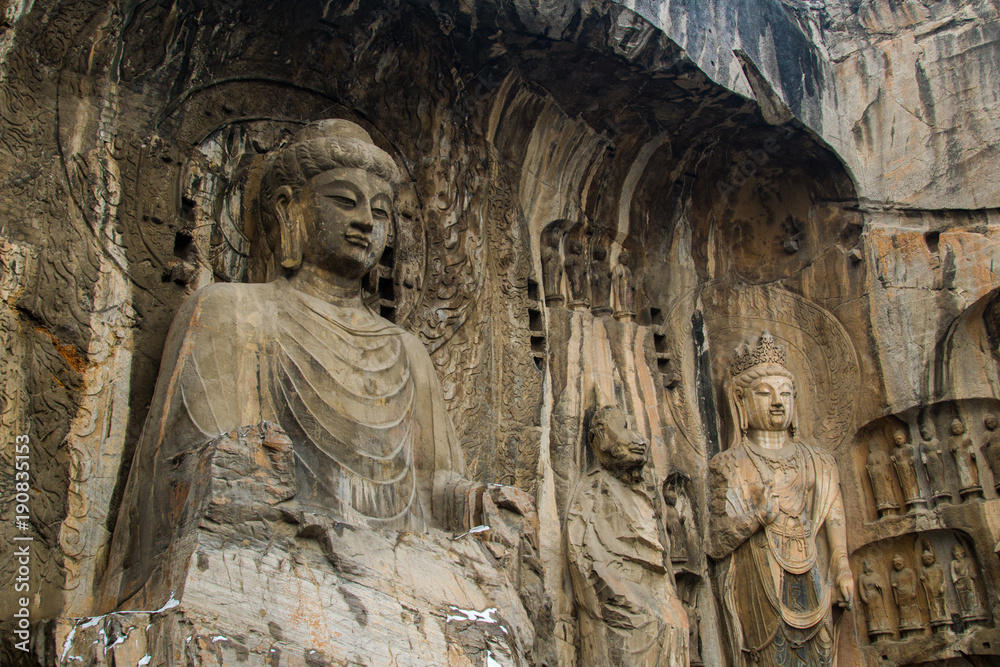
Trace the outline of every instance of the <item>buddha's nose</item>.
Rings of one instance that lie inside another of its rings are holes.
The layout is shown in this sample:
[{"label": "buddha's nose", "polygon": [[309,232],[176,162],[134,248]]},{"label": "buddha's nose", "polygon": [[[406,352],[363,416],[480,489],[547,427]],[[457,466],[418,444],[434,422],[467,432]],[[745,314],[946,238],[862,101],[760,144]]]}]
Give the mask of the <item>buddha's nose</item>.
[{"label": "buddha's nose", "polygon": [[356,209],[356,215],[350,225],[360,231],[369,232],[373,229],[373,215],[370,206],[366,203],[358,205]]}]

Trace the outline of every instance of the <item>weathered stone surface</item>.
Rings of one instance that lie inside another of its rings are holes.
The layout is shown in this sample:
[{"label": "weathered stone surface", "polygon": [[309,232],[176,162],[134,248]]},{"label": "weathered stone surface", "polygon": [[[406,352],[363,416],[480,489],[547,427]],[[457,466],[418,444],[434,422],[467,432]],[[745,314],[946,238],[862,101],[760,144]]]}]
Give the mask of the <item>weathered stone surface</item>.
[{"label": "weathered stone surface", "polygon": [[[13,437],[0,446],[0,539],[32,536],[29,605],[35,635],[63,641],[79,619],[102,613],[100,584],[142,428],[149,413],[169,325],[189,294],[212,283],[263,281],[256,226],[263,164],[304,122],[333,117],[358,122],[401,170],[387,252],[363,279],[366,306],[412,335],[429,354],[470,482],[481,489],[492,536],[387,538],[458,579],[472,574],[449,559],[459,552],[486,581],[509,581],[520,596],[537,664],[578,663],[578,616],[565,553],[565,518],[574,489],[595,459],[585,440],[589,418],[600,406],[620,405],[650,445],[650,466],[676,493],[688,550],[674,573],[702,664],[727,665],[717,562],[709,557],[709,459],[725,449],[735,427],[720,406],[729,351],[766,327],[786,346],[798,377],[801,436],[834,456],[841,484],[851,570],[859,584],[866,559],[883,582],[890,635],[874,635],[860,604],[839,623],[839,664],[898,665],[996,659],[1000,472],[989,415],[1000,415],[1000,246],[997,242],[1000,12],[988,1],[707,0],[507,2],[131,2],[34,0],[0,7],[0,342],[0,421],[6,433],[31,435],[31,518],[25,531],[16,528]],[[275,637],[249,604],[245,626],[215,643],[215,561],[204,577],[184,574],[192,597],[159,615],[108,617],[78,635],[121,624],[149,629],[157,647],[197,633],[203,660],[238,661],[243,654],[264,657]],[[438,651],[461,634],[463,657],[482,662],[495,624],[436,621],[421,650]],[[889,580],[895,553],[913,573],[923,632],[903,639]],[[13,560],[0,563],[0,662],[15,662],[9,611],[18,607]],[[257,507],[283,530],[315,569],[332,568],[317,538]],[[336,581],[372,609],[401,614],[374,575],[359,582]],[[945,625],[927,591],[925,544],[944,572]],[[255,571],[272,553],[250,533],[251,546],[214,544]],[[366,656],[361,632],[340,636],[328,656]],[[153,644],[121,643],[115,660],[138,663]],[[354,531],[349,554],[383,546],[382,536]],[[349,627],[361,627],[335,586],[327,594]],[[179,550],[210,544],[216,525],[200,528]],[[964,621],[960,602],[974,587],[983,608]],[[232,487],[262,500],[272,492],[249,482]],[[958,418],[968,437],[952,449],[951,423]],[[971,564],[951,576],[956,544]],[[469,589],[469,611],[492,604]],[[266,586],[283,596],[284,569]],[[631,272],[630,290],[621,291],[624,264]],[[57,654],[37,644],[38,662]]]}]

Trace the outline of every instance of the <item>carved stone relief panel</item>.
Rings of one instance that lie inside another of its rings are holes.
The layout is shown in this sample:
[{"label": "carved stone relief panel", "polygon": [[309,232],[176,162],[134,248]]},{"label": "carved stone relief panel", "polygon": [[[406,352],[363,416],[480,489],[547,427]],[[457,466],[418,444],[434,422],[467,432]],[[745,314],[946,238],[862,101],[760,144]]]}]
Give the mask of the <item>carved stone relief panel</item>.
[{"label": "carved stone relief panel", "polygon": [[867,664],[907,664],[915,656],[937,655],[941,660],[967,653],[990,652],[998,634],[987,601],[983,567],[971,550],[972,537],[963,531],[936,529],[905,534],[870,543],[852,553],[851,562],[858,584],[860,608],[855,630],[862,645],[861,654]]}]

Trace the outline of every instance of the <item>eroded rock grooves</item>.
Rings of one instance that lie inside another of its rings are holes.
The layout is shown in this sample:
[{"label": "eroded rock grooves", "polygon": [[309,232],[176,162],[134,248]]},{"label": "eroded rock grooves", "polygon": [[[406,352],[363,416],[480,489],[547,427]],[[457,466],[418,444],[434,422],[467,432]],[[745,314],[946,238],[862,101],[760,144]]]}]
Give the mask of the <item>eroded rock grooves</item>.
[{"label": "eroded rock grooves", "polygon": [[[49,665],[638,664],[770,665],[798,652],[809,665],[836,655],[837,665],[991,664],[1000,653],[1000,495],[1000,262],[1000,97],[1000,9],[984,1],[710,0],[508,2],[11,0],[0,4],[0,417],[0,539],[31,556],[0,562],[0,663]],[[267,174],[283,150],[303,178]],[[26,636],[14,612],[30,610]],[[307,135],[322,147],[298,151]]]}]

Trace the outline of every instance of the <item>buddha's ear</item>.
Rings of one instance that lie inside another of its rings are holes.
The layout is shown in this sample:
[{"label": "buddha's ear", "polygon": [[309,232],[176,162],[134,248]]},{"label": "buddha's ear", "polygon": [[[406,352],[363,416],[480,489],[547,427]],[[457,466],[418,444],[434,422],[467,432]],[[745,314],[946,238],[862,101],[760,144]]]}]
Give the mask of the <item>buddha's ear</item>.
[{"label": "buddha's ear", "polygon": [[285,269],[294,270],[301,266],[305,233],[302,207],[295,200],[293,191],[290,186],[284,185],[276,189],[274,196],[275,215],[278,223],[280,237],[277,261]]},{"label": "buddha's ear", "polygon": [[736,421],[736,425],[740,434],[745,434],[749,427],[748,416],[746,412],[744,401],[745,389],[734,384],[732,391],[733,399],[731,407]]}]

